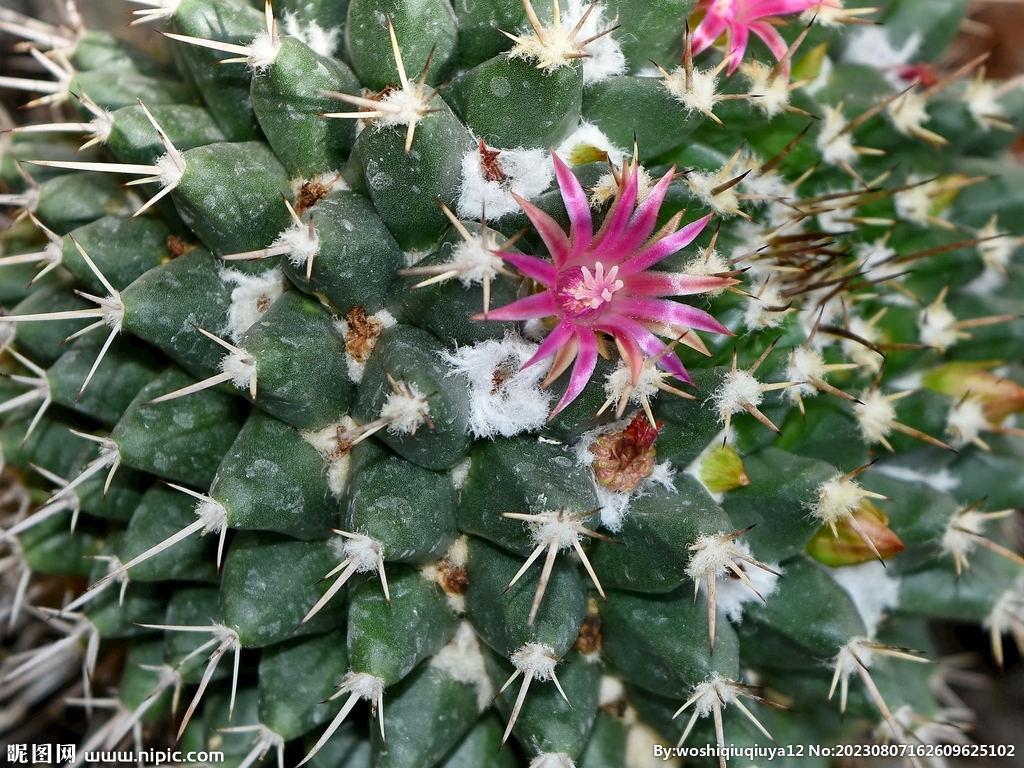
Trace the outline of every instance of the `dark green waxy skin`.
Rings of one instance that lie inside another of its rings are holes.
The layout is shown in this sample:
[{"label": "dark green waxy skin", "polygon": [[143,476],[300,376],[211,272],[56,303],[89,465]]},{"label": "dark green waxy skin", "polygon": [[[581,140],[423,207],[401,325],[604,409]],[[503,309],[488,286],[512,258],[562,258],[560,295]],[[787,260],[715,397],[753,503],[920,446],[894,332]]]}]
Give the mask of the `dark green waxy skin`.
[{"label": "dark green waxy skin", "polygon": [[325,120],[318,113],[351,111],[355,108],[320,93],[326,91],[359,94],[359,82],[345,64],[318,54],[296,38],[284,37],[273,64],[253,77],[251,92],[253,110],[269,143],[292,177],[311,178],[317,174],[326,174],[340,169],[355,140],[355,121],[343,119]]}]

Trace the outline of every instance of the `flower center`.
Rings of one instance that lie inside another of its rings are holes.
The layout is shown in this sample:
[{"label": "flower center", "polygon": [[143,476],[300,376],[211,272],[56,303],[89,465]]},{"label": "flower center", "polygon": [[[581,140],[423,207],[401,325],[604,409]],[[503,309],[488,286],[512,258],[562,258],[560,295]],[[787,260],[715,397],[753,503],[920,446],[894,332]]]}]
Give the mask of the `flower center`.
[{"label": "flower center", "polygon": [[614,294],[624,286],[624,282],[617,279],[618,265],[613,266],[606,274],[602,262],[595,262],[593,274],[586,266],[580,267],[580,274],[568,283],[562,292],[563,300],[563,305],[567,311],[573,314],[579,314],[589,310],[596,310],[611,300]]}]

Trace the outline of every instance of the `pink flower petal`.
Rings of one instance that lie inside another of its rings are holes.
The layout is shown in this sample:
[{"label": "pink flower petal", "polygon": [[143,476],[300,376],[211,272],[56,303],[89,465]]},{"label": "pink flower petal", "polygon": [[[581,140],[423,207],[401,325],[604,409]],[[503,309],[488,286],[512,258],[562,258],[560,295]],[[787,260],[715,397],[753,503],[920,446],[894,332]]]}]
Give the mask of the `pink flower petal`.
[{"label": "pink flower petal", "polygon": [[524,369],[544,359],[553,355],[567,343],[572,339],[575,334],[575,329],[572,323],[568,321],[562,321],[544,340],[539,346],[535,354],[526,362],[520,367]]},{"label": "pink flower petal", "polygon": [[618,336],[629,336],[636,340],[643,351],[650,357],[661,355],[658,359],[658,366],[689,384],[693,382],[682,363],[674,352],[665,350],[669,347],[647,329],[631,318],[620,316],[605,323],[609,329],[618,329],[609,331]]},{"label": "pink flower petal", "polygon": [[486,313],[482,313],[472,316],[473,320],[511,321],[515,321],[539,318],[558,314],[558,309],[552,291],[544,291],[518,300],[501,308],[493,309]]},{"label": "pink flower petal", "polygon": [[733,279],[707,276],[662,272],[646,271],[628,277],[625,281],[624,295],[647,297],[674,296],[693,295],[722,289],[736,283]]},{"label": "pink flower petal", "polygon": [[643,271],[689,244],[701,233],[713,214],[709,214],[685,226],[676,232],[663,238],[647,248],[641,251],[621,265],[619,272],[620,278]]},{"label": "pink flower petal", "polygon": [[576,334],[579,344],[579,350],[571,374],[569,384],[564,394],[550,415],[549,420],[556,415],[578,397],[592,377],[596,364],[598,352],[596,337],[593,332],[586,329],[579,329]]},{"label": "pink flower petal", "polygon": [[525,274],[549,287],[553,287],[557,279],[557,268],[552,264],[539,258],[523,254],[498,251],[497,254],[504,260],[512,264]]},{"label": "pink flower petal", "polygon": [[675,172],[674,165],[659,181],[651,191],[645,201],[636,210],[629,224],[629,229],[627,235],[620,239],[618,245],[624,253],[631,253],[637,249],[650,238],[657,223],[657,217]]},{"label": "pink flower petal", "polygon": [[748,26],[741,24],[734,24],[730,29],[730,34],[728,58],[729,63],[727,73],[731,76],[739,66],[745,54],[749,39],[749,30]]},{"label": "pink flower petal", "polygon": [[770,16],[778,16],[799,13],[817,5],[821,0],[744,0],[740,3],[742,7],[737,15],[743,23]]},{"label": "pink flower petal", "polygon": [[639,176],[635,168],[631,169],[621,194],[616,200],[613,209],[598,233],[596,247],[600,247],[606,250],[621,250],[618,242],[631,218],[638,193],[638,182]]},{"label": "pink flower petal", "polygon": [[778,61],[784,56],[788,49],[788,45],[782,36],[771,24],[764,22],[754,22],[749,25],[749,29],[764,41]]},{"label": "pink flower petal", "polygon": [[569,239],[558,223],[548,214],[515,193],[510,193],[526,214],[537,230],[553,258],[556,267],[562,266],[567,259],[570,252]]},{"label": "pink flower petal", "polygon": [[570,258],[575,258],[587,250],[592,240],[593,226],[588,198],[580,183],[557,154],[552,153],[552,159],[560,191],[570,220],[571,244]]},{"label": "pink flower petal", "polygon": [[698,54],[713,44],[715,40],[725,32],[732,20],[721,15],[709,12],[697,27],[691,38],[691,43],[693,54]]},{"label": "pink flower petal", "polygon": [[678,326],[728,335],[732,334],[727,328],[706,311],[691,306],[668,300],[635,297],[617,298],[613,305],[616,312],[641,320],[645,320],[667,325]]}]

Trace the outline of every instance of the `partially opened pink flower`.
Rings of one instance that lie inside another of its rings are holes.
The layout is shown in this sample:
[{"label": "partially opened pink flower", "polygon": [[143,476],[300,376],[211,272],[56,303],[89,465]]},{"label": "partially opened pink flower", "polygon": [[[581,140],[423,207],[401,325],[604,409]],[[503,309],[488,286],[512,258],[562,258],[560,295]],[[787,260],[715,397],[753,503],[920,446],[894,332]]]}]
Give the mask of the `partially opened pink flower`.
[{"label": "partially opened pink flower", "polygon": [[741,63],[747,47],[751,32],[761,38],[778,60],[787,52],[788,45],[773,25],[774,17],[802,12],[821,4],[823,0],[702,0],[697,8],[705,10],[706,14],[693,34],[692,41],[693,54],[697,54],[709,47],[724,33],[728,33],[728,73],[732,74]]},{"label": "partially opened pink flower", "polygon": [[538,231],[552,258],[551,262],[530,255],[501,252],[497,253],[546,289],[475,318],[480,319],[516,321],[554,316],[558,323],[524,367],[555,356],[546,384],[561,375],[575,361],[567,390],[551,414],[556,414],[580,395],[595,370],[598,353],[598,332],[610,335],[630,368],[635,385],[646,358],[657,358],[657,366],[687,382],[691,381],[680,360],[656,334],[675,339],[693,329],[728,334],[729,330],[703,310],[659,297],[688,295],[721,289],[737,282],[731,278],[653,271],[651,267],[691,243],[709,221],[710,214],[678,230],[683,213],[677,214],[655,234],[657,216],[673,176],[673,170],[662,177],[643,203],[637,206],[639,172],[635,164],[623,163],[617,198],[599,230],[595,235],[586,192],[565,164],[553,154],[557,180],[571,224],[567,235],[553,218],[523,198],[515,198]]}]

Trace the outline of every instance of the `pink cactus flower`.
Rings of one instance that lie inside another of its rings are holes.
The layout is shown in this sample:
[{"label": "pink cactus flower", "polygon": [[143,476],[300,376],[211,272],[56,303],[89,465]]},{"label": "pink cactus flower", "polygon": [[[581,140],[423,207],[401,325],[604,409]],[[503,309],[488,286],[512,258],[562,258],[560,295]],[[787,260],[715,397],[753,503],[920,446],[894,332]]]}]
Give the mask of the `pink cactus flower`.
[{"label": "pink cactus flower", "polygon": [[688,383],[690,379],[678,356],[655,334],[674,339],[693,329],[731,335],[729,330],[704,310],[659,297],[690,295],[720,289],[737,282],[729,277],[702,276],[651,270],[654,265],[691,243],[709,222],[710,214],[678,230],[682,212],[655,233],[658,213],[668,191],[675,169],[664,175],[641,205],[637,205],[639,175],[635,164],[624,163],[620,178],[618,195],[598,232],[594,233],[589,202],[582,186],[564,163],[553,154],[557,180],[570,221],[570,233],[565,233],[553,218],[523,198],[515,198],[538,231],[552,258],[552,262],[528,255],[498,251],[499,256],[545,287],[542,291],[478,316],[474,319],[510,321],[555,317],[558,323],[523,368],[555,356],[545,386],[574,364],[567,389],[550,416],[555,416],[582,392],[595,370],[598,353],[598,332],[610,335],[630,368],[634,384],[638,381],[646,358],[656,358],[658,367]]},{"label": "pink cactus flower", "polygon": [[822,4],[822,0],[702,0],[697,8],[705,10],[706,14],[692,36],[692,50],[695,55],[708,48],[724,33],[728,32],[728,73],[732,74],[742,62],[751,32],[762,39],[777,59],[781,59],[789,47],[773,25],[778,16],[799,13]]}]

